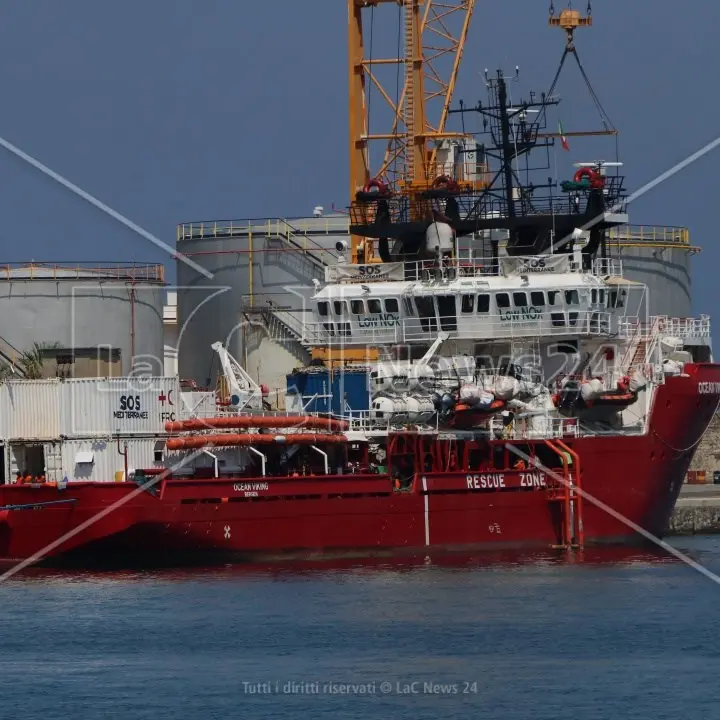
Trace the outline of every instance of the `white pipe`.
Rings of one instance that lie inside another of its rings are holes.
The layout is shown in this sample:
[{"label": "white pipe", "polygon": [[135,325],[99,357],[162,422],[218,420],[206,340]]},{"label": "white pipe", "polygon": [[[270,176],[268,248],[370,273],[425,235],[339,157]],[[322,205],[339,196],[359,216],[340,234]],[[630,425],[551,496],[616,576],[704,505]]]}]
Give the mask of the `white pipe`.
[{"label": "white pipe", "polygon": [[262,466],[262,476],[265,477],[266,473],[266,456],[262,453],[253,447],[248,445],[248,451],[252,452],[261,458]]},{"label": "white pipe", "polygon": [[325,474],[328,475],[329,473],[328,455],[317,447],[315,446],[310,446],[310,447],[321,455],[324,459]]},{"label": "white pipe", "polygon": [[206,449],[203,449],[202,452],[212,458],[214,462],[214,477],[217,478],[219,477],[218,464],[218,460],[217,456]]}]

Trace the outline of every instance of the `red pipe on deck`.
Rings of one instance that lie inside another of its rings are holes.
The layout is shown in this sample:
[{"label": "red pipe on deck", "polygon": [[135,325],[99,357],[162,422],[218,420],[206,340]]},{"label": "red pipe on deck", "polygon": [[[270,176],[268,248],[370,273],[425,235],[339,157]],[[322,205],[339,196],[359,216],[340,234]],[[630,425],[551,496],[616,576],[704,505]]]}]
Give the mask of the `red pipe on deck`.
[{"label": "red pipe on deck", "polygon": [[169,439],[166,444],[167,450],[196,449],[211,446],[238,446],[270,444],[331,444],[347,443],[347,439],[344,435],[328,434],[295,433],[288,435],[262,434],[239,434],[228,433],[213,435],[196,435]]},{"label": "red pipe on deck", "polygon": [[212,428],[303,428],[319,429],[331,431],[345,431],[350,427],[348,422],[326,418],[310,416],[252,416],[243,416],[216,417],[169,422],[165,422],[165,431],[170,432],[176,432],[192,430],[206,430]]}]

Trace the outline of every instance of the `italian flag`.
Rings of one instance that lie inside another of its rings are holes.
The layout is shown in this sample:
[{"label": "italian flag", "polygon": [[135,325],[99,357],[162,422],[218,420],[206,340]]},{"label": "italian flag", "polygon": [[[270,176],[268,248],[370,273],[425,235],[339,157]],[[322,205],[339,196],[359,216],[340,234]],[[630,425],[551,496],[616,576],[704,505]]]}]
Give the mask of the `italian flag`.
[{"label": "italian flag", "polygon": [[566,151],[570,150],[567,138],[564,133],[564,131],[561,120],[559,121],[558,128],[558,133],[559,133],[563,149]]}]

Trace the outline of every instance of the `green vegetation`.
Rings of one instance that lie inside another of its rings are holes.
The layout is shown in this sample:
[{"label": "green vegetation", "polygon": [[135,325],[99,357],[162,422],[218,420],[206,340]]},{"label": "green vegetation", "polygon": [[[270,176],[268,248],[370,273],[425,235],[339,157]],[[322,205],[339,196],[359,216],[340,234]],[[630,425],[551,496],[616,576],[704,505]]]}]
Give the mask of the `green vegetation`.
[{"label": "green vegetation", "polygon": [[43,351],[51,349],[60,349],[63,347],[60,343],[54,342],[34,342],[31,348],[23,352],[17,360],[14,367],[8,364],[4,364],[0,369],[0,380],[19,379],[24,376],[27,379],[38,379],[42,378],[43,357]]}]

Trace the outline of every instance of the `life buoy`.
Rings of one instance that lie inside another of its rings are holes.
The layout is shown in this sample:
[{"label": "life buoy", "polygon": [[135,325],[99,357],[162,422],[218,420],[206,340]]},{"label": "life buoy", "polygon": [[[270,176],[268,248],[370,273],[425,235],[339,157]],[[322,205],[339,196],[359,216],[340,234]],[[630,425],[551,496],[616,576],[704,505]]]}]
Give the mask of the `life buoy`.
[{"label": "life buoy", "polygon": [[432,189],[437,189],[444,188],[451,192],[457,190],[457,183],[447,175],[441,175],[436,177],[432,184]]},{"label": "life buoy", "polygon": [[378,193],[384,195],[388,194],[388,187],[382,182],[376,178],[371,180],[367,183],[363,189],[363,192],[368,193],[372,192],[373,189],[376,189]]},{"label": "life buoy", "polygon": [[586,177],[590,182],[590,186],[595,189],[602,188],[604,185],[604,179],[599,173],[587,167],[583,167],[578,170],[573,177],[573,181],[576,183],[581,183]]},{"label": "life buoy", "polygon": [[617,385],[619,390],[626,392],[629,390],[630,378],[627,376],[622,376],[618,381]]}]

